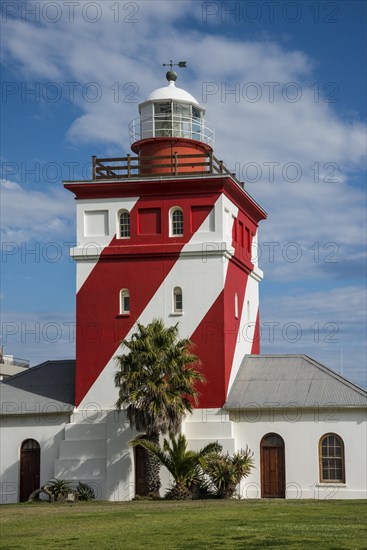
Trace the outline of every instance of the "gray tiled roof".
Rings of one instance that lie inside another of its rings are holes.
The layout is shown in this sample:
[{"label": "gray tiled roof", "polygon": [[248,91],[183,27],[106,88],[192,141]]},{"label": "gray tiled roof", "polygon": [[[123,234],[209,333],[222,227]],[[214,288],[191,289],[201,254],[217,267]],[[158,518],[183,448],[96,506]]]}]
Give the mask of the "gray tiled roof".
[{"label": "gray tiled roof", "polygon": [[0,383],[0,414],[4,415],[13,414],[29,414],[43,412],[47,414],[55,412],[63,412],[72,411],[74,407],[75,387],[75,360],[57,360],[53,361],[48,361],[9,378]]},{"label": "gray tiled roof", "polygon": [[249,355],[244,358],[230,391],[224,407],[229,410],[242,409],[297,407],[307,408],[322,407],[367,407],[367,391],[321,364],[306,355]]}]

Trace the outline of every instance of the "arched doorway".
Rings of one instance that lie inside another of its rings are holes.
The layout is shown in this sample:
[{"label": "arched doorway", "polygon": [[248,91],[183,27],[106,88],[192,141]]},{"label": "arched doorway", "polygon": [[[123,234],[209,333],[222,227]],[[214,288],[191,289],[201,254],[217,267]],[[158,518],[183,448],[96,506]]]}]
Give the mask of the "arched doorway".
[{"label": "arched doorway", "polygon": [[27,439],[21,444],[20,459],[20,502],[27,501],[31,493],[40,487],[40,446],[38,442],[33,439]]},{"label": "arched doorway", "polygon": [[135,467],[135,496],[147,496],[148,494],[147,486],[146,481],[146,457],[147,453],[144,448],[140,446],[136,446],[134,449]]},{"label": "arched doorway", "polygon": [[273,433],[269,433],[262,438],[260,446],[261,480],[261,494],[262,498],[285,498],[285,454],[284,441],[280,435]]}]

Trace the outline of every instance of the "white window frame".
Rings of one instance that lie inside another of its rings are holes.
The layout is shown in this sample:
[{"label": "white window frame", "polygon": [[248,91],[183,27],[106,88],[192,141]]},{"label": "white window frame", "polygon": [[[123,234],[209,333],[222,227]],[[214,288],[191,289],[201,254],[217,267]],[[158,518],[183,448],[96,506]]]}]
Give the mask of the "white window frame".
[{"label": "white window frame", "polygon": [[[175,286],[173,290],[173,313],[179,315],[183,314],[183,295],[182,288],[178,286]],[[180,295],[181,307],[177,307],[177,299]]]},{"label": "white window frame", "polygon": [[[346,483],[345,462],[345,445],[342,437],[335,433],[329,432],[322,436],[319,441],[319,472],[320,484],[339,484],[343,485]],[[339,468],[342,476],[334,479],[330,476],[332,471],[335,471]],[[336,439],[337,444],[329,445],[329,441],[326,440],[331,437]],[[323,444],[325,440],[327,441],[326,452],[324,455],[323,451],[324,449]],[[335,452],[336,447],[340,449],[339,453]],[[326,472],[326,476],[324,476],[324,469]]]},{"label": "white window frame", "polygon": [[[130,293],[128,289],[124,288],[120,290],[119,299],[119,310],[121,315],[126,315],[130,314]],[[128,299],[128,307],[126,307],[126,303],[125,300]]]},{"label": "white window frame", "polygon": [[[183,211],[181,207],[175,206],[170,209],[169,216],[169,224],[170,232],[169,230],[170,237],[182,237],[184,233],[184,218]],[[175,230],[175,223],[180,223],[181,225],[181,222],[177,222],[173,220],[174,214],[177,212],[181,212],[182,218],[182,232],[180,233],[176,233]]]},{"label": "white window frame", "polygon": [[[131,236],[131,219],[130,212],[126,209],[122,209],[118,211],[117,223],[118,227],[117,230],[117,234],[119,239],[129,239]],[[121,216],[124,214],[128,214],[129,218],[129,232],[128,230],[129,235],[122,235],[121,226]]]}]

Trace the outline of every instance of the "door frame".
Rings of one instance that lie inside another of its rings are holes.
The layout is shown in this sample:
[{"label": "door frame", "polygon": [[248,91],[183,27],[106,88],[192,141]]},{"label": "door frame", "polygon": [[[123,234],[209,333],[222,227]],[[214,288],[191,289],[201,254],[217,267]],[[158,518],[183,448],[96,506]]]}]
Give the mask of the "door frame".
[{"label": "door frame", "polygon": [[[32,438],[27,438],[22,443],[20,447],[19,474],[19,501],[26,501],[32,492],[40,487],[40,460],[41,450],[39,442]],[[25,489],[29,484],[32,488],[28,496],[25,496]],[[30,472],[25,469],[29,467],[29,461],[31,464],[31,470],[32,476],[31,481],[28,477]],[[28,442],[34,442],[33,448],[24,448]]]},{"label": "door frame", "polygon": [[[134,467],[135,473],[134,471],[135,489],[135,496],[147,496],[148,494],[146,483],[146,459],[147,451],[141,446],[136,446],[134,449]],[[145,483],[144,490],[140,491],[141,483],[139,473],[142,467],[144,472],[144,476]]]},{"label": "door frame", "polygon": [[[279,434],[272,432],[263,435],[260,444],[260,463],[261,485],[261,498],[285,498],[286,489],[285,466],[285,448],[284,439]],[[277,453],[279,458],[279,449],[281,459],[277,465],[276,477],[277,483],[280,487],[280,491],[276,494],[268,495],[270,494],[265,494],[266,476],[265,468],[264,451],[265,447],[267,449],[278,449]],[[266,444],[266,439],[272,436],[278,438],[279,444]]]}]

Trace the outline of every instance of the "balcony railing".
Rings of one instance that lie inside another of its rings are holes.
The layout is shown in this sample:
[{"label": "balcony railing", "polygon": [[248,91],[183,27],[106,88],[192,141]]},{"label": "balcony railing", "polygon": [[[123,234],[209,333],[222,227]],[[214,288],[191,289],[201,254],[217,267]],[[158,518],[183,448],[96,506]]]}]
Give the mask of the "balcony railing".
[{"label": "balcony railing", "polygon": [[165,137],[184,138],[196,140],[207,144],[213,148],[214,142],[214,130],[208,125],[204,119],[172,114],[167,114],[157,115],[146,117],[137,117],[130,122],[129,127],[130,142],[134,144],[138,140],[159,137]]},{"label": "balcony railing", "polygon": [[16,358],[12,356],[8,356],[4,355],[4,356],[0,357],[0,364],[2,364],[19,367],[26,368],[28,368],[30,364],[30,361],[24,359]]},{"label": "balcony railing", "polygon": [[164,176],[185,176],[189,175],[193,176],[221,174],[230,176],[243,188],[243,184],[236,178],[235,173],[229,171],[224,165],[223,161],[218,159],[211,153],[191,154],[180,155],[176,153],[166,156],[137,156],[129,155],[119,158],[102,158],[92,157],[92,176],[93,180],[127,178],[157,177]]}]

